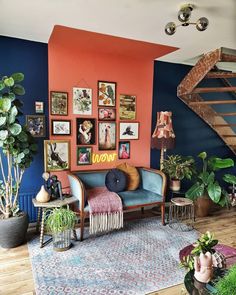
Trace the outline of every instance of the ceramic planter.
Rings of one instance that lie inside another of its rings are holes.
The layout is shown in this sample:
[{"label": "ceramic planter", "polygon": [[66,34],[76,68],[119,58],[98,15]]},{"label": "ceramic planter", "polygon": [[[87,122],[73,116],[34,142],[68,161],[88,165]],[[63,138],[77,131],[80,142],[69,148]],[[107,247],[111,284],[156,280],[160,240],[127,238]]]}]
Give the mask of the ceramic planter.
[{"label": "ceramic planter", "polygon": [[212,207],[213,203],[213,201],[207,196],[209,195],[204,195],[200,197],[199,197],[194,201],[195,211],[195,215],[198,217],[204,217],[208,216]]},{"label": "ceramic planter", "polygon": [[181,181],[177,179],[171,179],[170,182],[170,188],[172,191],[176,191],[175,192],[180,190],[181,186]]}]

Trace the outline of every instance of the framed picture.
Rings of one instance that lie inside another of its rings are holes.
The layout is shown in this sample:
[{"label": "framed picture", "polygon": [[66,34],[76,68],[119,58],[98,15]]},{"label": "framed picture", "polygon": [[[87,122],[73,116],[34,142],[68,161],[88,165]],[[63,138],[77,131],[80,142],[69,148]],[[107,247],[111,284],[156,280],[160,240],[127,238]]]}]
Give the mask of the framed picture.
[{"label": "framed picture", "polygon": [[138,139],[139,137],[139,122],[120,122],[120,129],[119,127],[120,134],[119,138],[122,139],[127,139],[131,140],[134,139]]},{"label": "framed picture", "polygon": [[98,105],[101,106],[111,107],[116,105],[116,83],[114,82],[98,81]]},{"label": "framed picture", "polygon": [[52,128],[51,131],[52,135],[70,135],[71,133],[71,121],[69,120],[52,120],[51,123],[52,124],[51,127]]},{"label": "framed picture", "polygon": [[112,108],[98,108],[98,120],[107,121],[115,121],[116,119],[116,109]]},{"label": "framed picture", "polygon": [[44,102],[40,101],[35,101],[35,113],[39,114],[43,114],[44,112]]},{"label": "framed picture", "polygon": [[77,147],[77,165],[91,165],[92,163],[92,147]]},{"label": "framed picture", "polygon": [[119,114],[120,120],[135,120],[136,118],[136,96],[130,95],[126,95],[122,94],[120,95],[120,99]]},{"label": "framed picture", "polygon": [[77,118],[77,124],[76,122],[77,128],[77,145],[94,145],[96,142],[96,121],[95,119],[91,119]]},{"label": "framed picture", "polygon": [[68,114],[68,93],[66,92],[61,92],[51,91],[50,94],[51,94],[50,98],[51,114],[52,115],[62,115],[67,116]]},{"label": "framed picture", "polygon": [[130,142],[128,141],[119,141],[118,156],[119,159],[130,159]]},{"label": "framed picture", "polygon": [[92,89],[88,88],[80,88],[74,87],[73,90],[73,114],[88,115],[92,115]]},{"label": "framed picture", "polygon": [[28,131],[30,132],[32,136],[37,137],[44,137],[46,136],[46,132],[45,117],[44,115],[26,115],[26,123]]},{"label": "framed picture", "polygon": [[66,140],[45,140],[44,143],[44,159],[45,171],[59,171],[66,170],[70,169],[70,141]]},{"label": "framed picture", "polygon": [[115,150],[116,148],[116,123],[114,122],[99,122],[98,125],[99,134],[98,138],[99,138],[98,146],[99,150]]}]

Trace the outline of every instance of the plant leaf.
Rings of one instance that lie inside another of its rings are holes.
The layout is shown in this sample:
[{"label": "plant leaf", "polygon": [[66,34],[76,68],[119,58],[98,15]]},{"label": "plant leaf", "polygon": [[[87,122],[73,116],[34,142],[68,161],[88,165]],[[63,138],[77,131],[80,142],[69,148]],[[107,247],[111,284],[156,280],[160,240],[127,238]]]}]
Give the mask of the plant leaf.
[{"label": "plant leaf", "polygon": [[22,128],[20,124],[15,123],[13,124],[9,127],[9,129],[11,133],[11,134],[15,136],[20,134],[22,130]]},{"label": "plant leaf", "polygon": [[201,184],[198,182],[194,184],[186,193],[186,197],[192,200],[194,200],[203,195],[204,193],[204,184]]},{"label": "plant leaf", "polygon": [[231,174],[226,174],[223,176],[223,180],[228,183],[236,185],[236,176]]},{"label": "plant leaf", "polygon": [[8,131],[6,130],[1,130],[0,133],[0,140],[3,141],[7,138],[8,134]]},{"label": "plant leaf", "polygon": [[5,85],[3,81],[0,81],[0,91],[4,89],[5,87]]},{"label": "plant leaf", "polygon": [[14,85],[14,86],[12,90],[14,93],[14,94],[19,95],[24,95],[25,93],[24,87],[18,84]]},{"label": "plant leaf", "polygon": [[8,98],[2,98],[0,101],[0,111],[4,113],[9,111],[11,107],[11,100]]},{"label": "plant leaf", "polygon": [[6,122],[6,117],[2,117],[1,115],[0,120],[0,126],[4,125]]},{"label": "plant leaf", "polygon": [[12,87],[14,84],[14,79],[11,77],[7,78],[6,78],[3,80],[4,84],[8,87]]},{"label": "plant leaf", "polygon": [[15,82],[20,82],[24,80],[24,74],[22,73],[14,73],[10,76],[14,79]]},{"label": "plant leaf", "polygon": [[206,152],[202,152],[197,156],[200,158],[204,160],[206,159],[207,155],[207,153]]},{"label": "plant leaf", "polygon": [[207,193],[208,191],[209,196],[212,200],[213,202],[218,203],[220,201],[221,195],[221,188],[219,184],[217,183],[219,182],[212,182],[214,183],[210,183],[207,188]]}]

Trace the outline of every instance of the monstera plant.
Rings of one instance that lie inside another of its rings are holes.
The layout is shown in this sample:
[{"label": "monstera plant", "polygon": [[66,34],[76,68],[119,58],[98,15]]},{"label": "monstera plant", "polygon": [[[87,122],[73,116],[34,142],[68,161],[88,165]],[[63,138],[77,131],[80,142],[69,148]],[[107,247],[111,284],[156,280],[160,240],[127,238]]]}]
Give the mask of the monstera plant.
[{"label": "monstera plant", "polygon": [[[9,76],[0,77],[0,160],[0,169],[1,173],[0,188],[0,244],[4,247],[8,247],[9,238],[6,238],[6,234],[5,231],[9,231],[8,225],[12,222],[5,222],[11,219],[18,223],[16,216],[22,218],[25,214],[19,211],[18,199],[21,182],[25,169],[29,167],[37,150],[37,146],[33,138],[27,128],[20,123],[19,118],[22,114],[21,107],[24,105],[18,97],[25,94],[24,88],[20,83],[24,80],[24,75],[21,73],[16,73]],[[11,235],[22,235],[22,233],[17,234],[19,229],[14,223]],[[28,226],[27,215],[24,219],[24,227]]]}]

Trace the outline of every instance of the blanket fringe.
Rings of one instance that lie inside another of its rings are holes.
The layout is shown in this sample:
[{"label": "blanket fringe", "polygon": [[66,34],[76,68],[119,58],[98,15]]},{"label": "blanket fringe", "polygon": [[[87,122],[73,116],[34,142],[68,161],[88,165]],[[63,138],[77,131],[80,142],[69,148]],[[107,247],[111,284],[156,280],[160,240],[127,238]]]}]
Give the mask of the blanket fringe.
[{"label": "blanket fringe", "polygon": [[122,211],[120,212],[104,213],[94,214],[90,214],[90,234],[95,234],[99,232],[107,231],[115,229],[119,229],[123,227],[123,213]]}]

